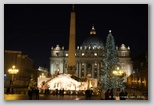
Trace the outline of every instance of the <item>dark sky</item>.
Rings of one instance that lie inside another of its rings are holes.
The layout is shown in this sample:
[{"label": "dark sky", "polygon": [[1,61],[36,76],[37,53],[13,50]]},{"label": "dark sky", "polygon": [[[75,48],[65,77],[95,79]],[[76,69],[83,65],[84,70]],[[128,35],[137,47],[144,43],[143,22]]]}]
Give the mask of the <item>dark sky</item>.
[{"label": "dark sky", "polygon": [[[34,64],[37,66],[43,66],[46,64],[49,69],[49,61],[51,45],[55,47],[57,43],[58,44],[65,47],[65,49],[68,49],[69,36],[70,14],[72,8],[72,4],[5,4],[4,7],[4,50],[19,50],[23,52],[23,54],[27,54],[30,58],[34,60]],[[77,45],[81,45],[84,39],[88,37],[92,24],[94,24],[96,31],[98,36],[100,36],[105,44],[106,38],[108,34],[108,31],[110,28],[115,39],[115,44],[119,46],[123,43],[127,46],[130,46],[131,52],[131,56],[134,57],[138,56],[144,52],[148,50],[148,5],[146,4],[88,4],[75,4],[76,20],[76,39]]]}]

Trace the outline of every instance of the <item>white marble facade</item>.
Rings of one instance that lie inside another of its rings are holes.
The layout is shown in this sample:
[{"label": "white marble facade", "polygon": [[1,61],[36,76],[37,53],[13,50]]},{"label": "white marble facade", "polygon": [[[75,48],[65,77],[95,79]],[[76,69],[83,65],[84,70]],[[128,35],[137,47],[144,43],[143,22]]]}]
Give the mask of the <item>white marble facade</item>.
[{"label": "white marble facade", "polygon": [[[76,76],[85,78],[89,73],[91,76],[91,78],[94,78],[98,79],[99,77],[99,73],[101,66],[101,60],[103,57],[103,48],[92,47],[80,46],[80,47],[78,46],[76,50]],[[67,69],[68,51],[63,49],[65,48],[63,47],[58,46],[60,45],[56,45],[56,47],[51,47],[50,65],[50,72],[52,75],[56,73],[58,71],[60,73],[67,73]],[[121,66],[121,71],[122,69],[125,73],[125,81],[127,81],[127,77],[132,73],[132,64],[130,56],[130,47],[125,47],[124,43],[123,45],[122,43],[121,47],[116,47],[116,48],[118,52],[119,59],[119,63]]]}]

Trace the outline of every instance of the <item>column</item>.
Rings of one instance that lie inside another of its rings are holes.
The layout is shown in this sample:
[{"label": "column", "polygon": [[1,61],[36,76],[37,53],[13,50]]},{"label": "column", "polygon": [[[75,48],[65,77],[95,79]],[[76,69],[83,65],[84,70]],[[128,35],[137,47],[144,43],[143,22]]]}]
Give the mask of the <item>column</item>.
[{"label": "column", "polygon": [[94,78],[94,63],[92,63],[92,72],[91,75],[92,73],[92,78]]},{"label": "column", "polygon": [[81,77],[81,62],[79,62],[79,71],[78,69],[79,73],[79,77]]},{"label": "column", "polygon": [[84,67],[84,77],[86,77],[86,63],[83,64],[85,64]]},{"label": "column", "polygon": [[78,71],[79,67],[79,63],[77,61],[76,68],[76,76],[80,77],[79,76],[79,69]]},{"label": "column", "polygon": [[97,74],[97,78],[99,78],[99,73],[100,67],[100,63],[98,63],[98,67]]}]

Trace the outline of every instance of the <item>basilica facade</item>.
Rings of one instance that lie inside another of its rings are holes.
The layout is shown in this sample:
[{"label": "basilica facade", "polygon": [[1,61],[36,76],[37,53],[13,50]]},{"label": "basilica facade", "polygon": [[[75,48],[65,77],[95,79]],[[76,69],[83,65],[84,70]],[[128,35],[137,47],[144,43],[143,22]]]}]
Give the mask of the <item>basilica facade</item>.
[{"label": "basilica facade", "polygon": [[[99,72],[102,67],[103,67],[101,61],[103,59],[104,49],[104,45],[101,39],[97,35],[94,26],[92,26],[89,37],[83,41],[82,45],[81,46],[77,46],[75,55],[76,59],[76,76],[80,78],[85,78],[88,76],[92,78],[97,79],[99,78]],[[53,75],[57,73],[67,73],[68,59],[68,50],[65,50],[64,47],[60,47],[60,45],[56,45],[56,47],[51,47],[50,64],[50,73]],[[116,49],[118,53],[120,68],[125,74],[125,81],[127,81],[127,77],[131,75],[132,71],[132,64],[130,54],[130,48],[129,46],[127,47],[123,44],[122,43],[120,47],[116,46]]]}]

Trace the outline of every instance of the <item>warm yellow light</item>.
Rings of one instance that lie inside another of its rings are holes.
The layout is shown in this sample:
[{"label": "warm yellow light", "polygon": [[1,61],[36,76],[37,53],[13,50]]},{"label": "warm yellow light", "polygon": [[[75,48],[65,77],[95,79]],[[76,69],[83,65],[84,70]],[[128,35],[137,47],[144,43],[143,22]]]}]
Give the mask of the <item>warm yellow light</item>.
[{"label": "warm yellow light", "polygon": [[117,67],[117,71],[118,70],[121,68]]},{"label": "warm yellow light", "polygon": [[113,71],[113,74],[117,75],[119,73],[117,71]]},{"label": "warm yellow light", "polygon": [[90,82],[90,89],[92,87],[91,80]]},{"label": "warm yellow light", "polygon": [[97,56],[97,53],[94,53],[95,56]]},{"label": "warm yellow light", "polygon": [[20,71],[17,69],[16,70],[14,65],[11,67],[13,68],[8,70],[9,74],[16,74]]},{"label": "warm yellow light", "polygon": [[118,72],[121,74],[123,74],[123,72],[121,71]]},{"label": "warm yellow light", "polygon": [[13,64],[12,68],[14,69],[15,67]]},{"label": "warm yellow light", "polygon": [[117,71],[120,69],[117,67],[117,70],[114,70],[113,73],[114,74],[117,76],[121,76],[123,73],[123,71],[119,70],[121,71]]}]

